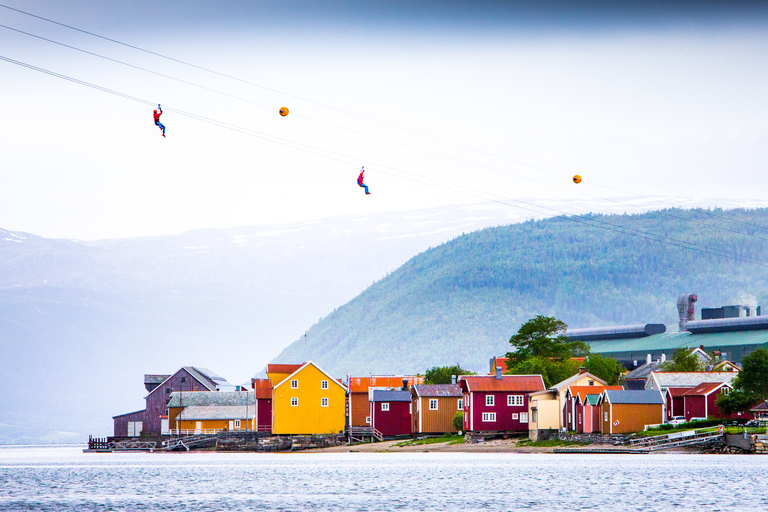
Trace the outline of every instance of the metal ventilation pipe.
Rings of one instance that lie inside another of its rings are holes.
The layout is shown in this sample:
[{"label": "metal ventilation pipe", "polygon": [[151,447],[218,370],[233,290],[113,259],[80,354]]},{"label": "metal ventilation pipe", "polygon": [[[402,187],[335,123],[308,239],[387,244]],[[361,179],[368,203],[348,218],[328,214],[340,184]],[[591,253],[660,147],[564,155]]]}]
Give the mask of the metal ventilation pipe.
[{"label": "metal ventilation pipe", "polygon": [[697,295],[690,293],[680,295],[677,300],[677,305],[679,316],[679,331],[686,331],[686,323],[695,320],[695,303],[697,300]]}]

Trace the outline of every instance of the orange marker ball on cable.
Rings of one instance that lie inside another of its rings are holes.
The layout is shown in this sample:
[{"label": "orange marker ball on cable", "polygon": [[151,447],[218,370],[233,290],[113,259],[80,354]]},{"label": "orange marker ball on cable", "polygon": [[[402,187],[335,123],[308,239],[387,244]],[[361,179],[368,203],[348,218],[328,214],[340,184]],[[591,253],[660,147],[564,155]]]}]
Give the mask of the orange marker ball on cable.
[{"label": "orange marker ball on cable", "polygon": [[577,184],[581,183],[582,179],[580,175],[574,175],[573,177],[573,181],[576,185]]},{"label": "orange marker ball on cable", "polygon": [[284,117],[288,115],[289,111],[290,110],[286,107],[282,107],[279,111],[279,114]]}]

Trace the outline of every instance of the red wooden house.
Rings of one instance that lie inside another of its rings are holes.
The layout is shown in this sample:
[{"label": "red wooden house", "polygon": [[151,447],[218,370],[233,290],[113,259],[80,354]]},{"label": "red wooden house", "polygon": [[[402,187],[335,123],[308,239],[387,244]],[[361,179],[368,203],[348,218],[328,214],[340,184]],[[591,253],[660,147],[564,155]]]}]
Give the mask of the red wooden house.
[{"label": "red wooden house", "polygon": [[257,412],[255,420],[257,431],[266,432],[271,432],[272,420],[272,384],[270,379],[252,379],[252,387],[255,392],[256,408]]},{"label": "red wooden house", "polygon": [[379,431],[383,436],[388,437],[407,435],[411,435],[412,431],[411,410],[411,390],[373,390],[370,405],[370,409],[371,427]]},{"label": "red wooden house", "polygon": [[[563,422],[564,428],[571,431],[575,431],[580,433],[584,432],[585,412],[585,397],[589,394],[598,395],[607,389],[614,390],[623,390],[622,386],[587,385],[589,386],[570,386],[566,389],[565,396],[565,404],[563,410]],[[589,414],[595,413],[591,408]],[[599,424],[596,429],[599,431]],[[590,420],[590,429],[592,424]]]},{"label": "red wooden house", "polygon": [[689,421],[693,418],[706,418],[710,417],[714,418],[731,419],[743,418],[750,419],[754,417],[750,412],[741,412],[732,414],[727,416],[720,411],[715,402],[716,398],[721,394],[727,394],[733,389],[728,383],[722,382],[720,383],[703,383],[685,392],[683,396],[684,402],[685,420]]},{"label": "red wooden house", "polygon": [[579,414],[581,415],[576,429],[578,433],[599,433],[601,426],[601,417],[600,419],[601,408],[599,404],[601,394],[586,394],[577,397],[580,407],[577,408]]},{"label": "red wooden house", "polygon": [[523,432],[528,432],[528,393],[543,391],[545,387],[542,375],[501,375],[501,368],[497,368],[496,374],[488,376],[460,376],[459,381],[464,397],[463,401],[464,413],[464,431]]},{"label": "red wooden house", "polygon": [[668,421],[677,416],[685,416],[684,407],[684,394],[693,388],[689,387],[670,387],[666,389],[665,397],[666,405],[666,420]]}]

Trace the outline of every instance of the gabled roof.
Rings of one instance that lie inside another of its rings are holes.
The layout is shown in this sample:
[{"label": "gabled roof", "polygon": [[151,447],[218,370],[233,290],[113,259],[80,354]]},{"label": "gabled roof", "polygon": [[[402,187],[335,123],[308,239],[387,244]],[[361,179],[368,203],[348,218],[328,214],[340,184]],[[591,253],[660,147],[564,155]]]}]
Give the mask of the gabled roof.
[{"label": "gabled roof", "polygon": [[286,373],[290,374],[293,373],[301,367],[304,363],[300,364],[267,364],[267,373]]},{"label": "gabled roof", "polygon": [[657,383],[659,388],[670,387],[694,387],[706,382],[725,382],[730,383],[736,376],[738,372],[652,372],[648,379],[653,379]]},{"label": "gabled roof", "polygon": [[160,374],[144,374],[144,384],[160,384],[169,378],[172,375]]},{"label": "gabled roof", "polygon": [[460,382],[464,382],[470,392],[503,392],[507,391],[518,392],[533,392],[545,390],[543,379],[541,375],[502,375],[502,379],[498,379],[494,376],[460,376]]},{"label": "gabled roof", "polygon": [[372,402],[411,402],[411,392],[404,390],[373,390],[372,397]]},{"label": "gabled roof", "polygon": [[583,404],[588,405],[595,406],[599,404],[601,394],[589,394],[585,396]]},{"label": "gabled roof", "polygon": [[646,363],[627,373],[624,377],[625,380],[640,379],[647,379],[647,378],[651,372],[656,371],[658,367],[661,363],[658,361],[654,361],[656,362]]},{"label": "gabled roof", "polygon": [[605,381],[594,375],[588,372],[576,374],[550,387],[550,389],[557,391],[562,391],[572,385],[579,380],[584,377],[589,377],[597,383],[604,386],[608,383]]},{"label": "gabled roof", "polygon": [[768,412],[768,400],[767,400],[763,402],[750,409],[750,412],[755,412],[759,413],[764,412]]},{"label": "gabled roof", "polygon": [[454,397],[461,398],[463,394],[459,384],[432,384],[430,385],[421,384],[412,386],[413,393],[415,393],[417,397]]},{"label": "gabled roof", "polygon": [[602,395],[603,399],[613,404],[663,404],[664,402],[659,392],[654,390],[644,390],[640,391],[634,390],[605,390]]},{"label": "gabled roof", "polygon": [[349,377],[349,391],[354,393],[367,392],[370,387],[393,388],[398,388],[402,387],[403,378],[407,380],[409,387],[419,384],[423,384],[424,380],[424,376],[411,376],[404,375],[400,376],[380,376],[358,377]]},{"label": "gabled roof", "polygon": [[327,377],[328,377],[329,381],[341,387],[346,393],[347,387],[342,383],[339,380],[335,379],[311,361],[308,361],[299,366],[296,370],[280,382],[275,385],[273,389],[276,389],[285,383],[305,369],[307,367],[311,365]]},{"label": "gabled roof", "polygon": [[723,382],[718,383],[712,382],[714,383],[703,383],[693,388],[687,390],[684,394],[684,396],[706,396],[716,391],[725,386],[726,387],[731,388],[730,384]]},{"label": "gabled roof", "polygon": [[255,399],[253,391],[235,391],[231,392],[172,392],[167,407],[213,406],[244,406],[247,404],[252,407],[255,406]]},{"label": "gabled roof", "polygon": [[585,397],[589,394],[593,394],[598,395],[607,389],[614,390],[623,390],[622,386],[617,385],[613,386],[604,386],[598,385],[596,386],[569,386],[566,393],[576,398],[579,402],[583,403]]},{"label": "gabled roof", "polygon": [[256,408],[253,406],[248,407],[244,406],[191,406],[185,408],[179,416],[179,420],[219,420],[242,419],[253,419],[256,415]]},{"label": "gabled roof", "polygon": [[667,388],[667,393],[669,393],[673,398],[675,397],[679,397],[683,396],[686,392],[690,390],[692,388],[686,387],[669,387],[671,388]]},{"label": "gabled roof", "polygon": [[170,375],[165,379],[150,392],[148,396],[156,392],[162,388],[164,384],[174,376],[183,370],[209,391],[217,391],[219,385],[214,381],[203,373],[203,371],[211,373],[228,386],[232,386],[221,377],[220,377],[209,370],[203,369],[201,370],[195,367],[189,366],[181,368],[174,373]]}]

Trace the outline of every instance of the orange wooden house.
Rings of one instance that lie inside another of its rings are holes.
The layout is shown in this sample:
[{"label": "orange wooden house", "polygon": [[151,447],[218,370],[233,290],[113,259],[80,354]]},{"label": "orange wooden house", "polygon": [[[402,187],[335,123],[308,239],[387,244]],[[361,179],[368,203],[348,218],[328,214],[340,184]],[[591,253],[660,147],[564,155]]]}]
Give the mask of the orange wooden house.
[{"label": "orange wooden house", "polygon": [[416,384],[423,384],[424,380],[424,376],[371,376],[369,377],[349,377],[349,383],[348,405],[350,426],[371,426],[370,408],[371,394],[372,390],[384,390],[399,389],[405,386],[409,388]]}]

